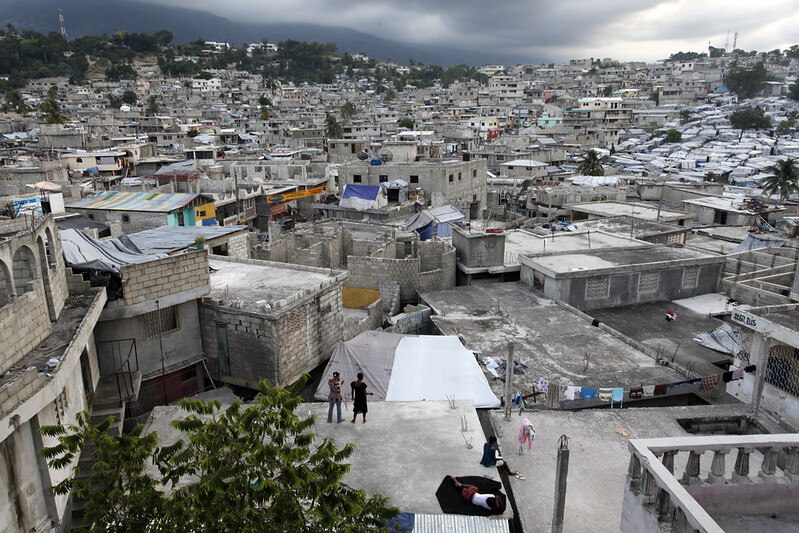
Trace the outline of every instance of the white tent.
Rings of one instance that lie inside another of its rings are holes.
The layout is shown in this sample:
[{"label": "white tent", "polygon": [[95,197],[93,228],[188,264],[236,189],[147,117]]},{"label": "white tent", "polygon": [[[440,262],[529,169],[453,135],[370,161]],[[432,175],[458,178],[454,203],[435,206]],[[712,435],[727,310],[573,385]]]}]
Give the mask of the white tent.
[{"label": "white tent", "polygon": [[335,370],[341,373],[345,399],[349,399],[349,383],[355,380],[357,372],[363,372],[370,391],[374,393],[372,400],[405,401],[445,400],[449,397],[458,400],[472,400],[477,408],[498,408],[501,402],[493,393],[472,352],[464,347],[456,336],[424,336],[402,335],[377,331],[367,331],[349,341],[339,343],[329,361],[323,378],[315,394],[316,400],[326,400],[329,392],[327,381]]}]

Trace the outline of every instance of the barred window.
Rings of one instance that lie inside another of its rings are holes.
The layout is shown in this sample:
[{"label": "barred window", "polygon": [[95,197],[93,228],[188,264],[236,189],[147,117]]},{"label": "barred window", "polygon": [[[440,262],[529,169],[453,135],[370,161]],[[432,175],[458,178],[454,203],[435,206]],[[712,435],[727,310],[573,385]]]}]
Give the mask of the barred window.
[{"label": "barred window", "polygon": [[159,319],[159,311],[150,312],[145,314],[145,330],[148,338],[152,338],[167,333],[178,330],[179,328],[177,306],[171,306],[160,309],[160,322]]},{"label": "barred window", "polygon": [[667,238],[667,244],[682,244],[683,242],[683,234],[681,233],[678,233],[670,235]]},{"label": "barred window", "polygon": [[693,266],[691,267],[685,267],[683,273],[682,284],[682,288],[695,288],[698,283],[699,266]]},{"label": "barred window", "polygon": [[770,347],[765,377],[766,382],[794,396],[799,396],[799,348],[777,342]]},{"label": "barred window", "polygon": [[659,286],[660,272],[658,271],[645,271],[640,273],[638,290],[639,294],[648,294],[657,292]]},{"label": "barred window", "polygon": [[605,298],[608,296],[609,284],[609,276],[596,276],[594,277],[588,277],[586,284],[586,298],[589,299]]}]

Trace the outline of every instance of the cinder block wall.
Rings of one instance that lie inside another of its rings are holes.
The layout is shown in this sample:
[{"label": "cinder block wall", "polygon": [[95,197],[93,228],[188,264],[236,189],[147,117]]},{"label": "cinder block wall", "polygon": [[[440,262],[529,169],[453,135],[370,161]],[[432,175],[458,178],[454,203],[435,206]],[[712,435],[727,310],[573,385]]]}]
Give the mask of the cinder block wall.
[{"label": "cinder block wall", "polygon": [[144,263],[125,266],[121,270],[123,285],[123,298],[114,302],[109,302],[109,307],[118,307],[124,305],[132,305],[159,298],[169,295],[209,285],[210,281],[208,254],[206,250],[195,250],[162,259],[158,259]]},{"label": "cinder block wall", "polygon": [[8,370],[20,359],[46,338],[51,333],[51,325],[45,301],[44,290],[40,279],[33,281],[34,289],[16,298],[16,300],[0,309],[0,329],[3,333],[3,339],[0,360],[0,373],[4,373]]},{"label": "cinder block wall", "polygon": [[233,236],[228,239],[228,256],[234,258],[250,259],[250,250],[248,234],[243,232],[242,234]]}]

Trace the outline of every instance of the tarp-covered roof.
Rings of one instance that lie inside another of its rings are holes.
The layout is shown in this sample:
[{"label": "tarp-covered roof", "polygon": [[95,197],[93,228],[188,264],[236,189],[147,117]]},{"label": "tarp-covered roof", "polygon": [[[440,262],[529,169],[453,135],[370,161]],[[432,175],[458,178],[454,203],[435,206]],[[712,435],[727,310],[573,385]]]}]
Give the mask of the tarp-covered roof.
[{"label": "tarp-covered roof", "polygon": [[83,215],[77,215],[56,219],[56,225],[59,230],[63,230],[72,229],[76,230],[91,229],[97,229],[99,237],[107,237],[111,235],[110,226],[91,219]]},{"label": "tarp-covered roof", "polygon": [[375,186],[347,184],[342,195],[339,205],[343,207],[347,207],[362,211],[369,209],[376,209],[387,205],[388,201],[380,186]]},{"label": "tarp-covered roof", "polygon": [[88,270],[119,273],[121,267],[131,264],[143,263],[168,256],[164,254],[144,254],[124,234],[116,238],[104,240],[96,240],[82,232],[74,229],[60,230],[63,255],[67,266],[79,270]]},{"label": "tarp-covered roof", "polygon": [[171,226],[168,225],[140,232],[129,235],[130,240],[145,253],[169,252],[189,247],[194,247],[196,237],[205,237],[209,247],[216,246],[213,240],[236,233],[248,231],[246,226]]},{"label": "tarp-covered roof", "polygon": [[181,209],[202,195],[194,193],[169,193],[101,191],[65,207],[71,208],[130,211],[160,212],[167,213]]},{"label": "tarp-covered roof", "polygon": [[374,400],[397,401],[426,401],[454,399],[459,400],[472,400],[477,408],[495,408],[500,406],[500,401],[492,392],[486,378],[471,352],[463,346],[456,336],[422,336],[402,335],[378,331],[366,331],[353,339],[338,344],[326,368],[324,376],[314,396],[318,400],[326,400],[329,392],[327,381],[335,370],[340,372],[345,393],[350,382],[355,380],[357,372],[362,372]]}]

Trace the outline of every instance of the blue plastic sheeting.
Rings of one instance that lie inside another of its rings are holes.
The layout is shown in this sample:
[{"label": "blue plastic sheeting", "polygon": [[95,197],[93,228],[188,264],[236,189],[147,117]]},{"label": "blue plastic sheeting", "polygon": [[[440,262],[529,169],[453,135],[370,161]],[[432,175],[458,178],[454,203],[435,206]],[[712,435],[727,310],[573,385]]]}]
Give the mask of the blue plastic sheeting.
[{"label": "blue plastic sheeting", "polygon": [[358,198],[368,200],[375,200],[380,191],[380,186],[347,184],[341,198]]},{"label": "blue plastic sheeting", "polygon": [[389,520],[385,524],[389,531],[407,532],[411,532],[414,530],[415,518],[413,513],[404,512]]}]

